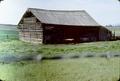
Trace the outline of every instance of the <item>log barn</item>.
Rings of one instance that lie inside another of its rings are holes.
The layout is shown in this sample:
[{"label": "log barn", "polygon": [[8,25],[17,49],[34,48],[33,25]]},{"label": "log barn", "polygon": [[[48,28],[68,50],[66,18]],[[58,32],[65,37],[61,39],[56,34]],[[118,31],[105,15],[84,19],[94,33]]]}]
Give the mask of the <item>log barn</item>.
[{"label": "log barn", "polygon": [[111,38],[111,31],[104,27],[98,24],[86,11],[82,10],[47,10],[43,9],[29,8],[24,14],[20,21],[18,25],[19,32],[19,36],[20,40],[22,40],[28,42],[36,43],[47,44],[52,44],[69,43],[75,43],[86,42],[99,41],[103,41],[110,40]]}]

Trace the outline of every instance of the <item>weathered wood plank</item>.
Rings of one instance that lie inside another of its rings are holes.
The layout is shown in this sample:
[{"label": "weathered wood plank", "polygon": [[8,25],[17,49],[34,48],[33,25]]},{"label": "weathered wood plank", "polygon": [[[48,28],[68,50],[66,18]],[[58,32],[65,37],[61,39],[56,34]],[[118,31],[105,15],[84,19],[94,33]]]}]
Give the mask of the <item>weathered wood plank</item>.
[{"label": "weathered wood plank", "polygon": [[[19,33],[20,40],[22,40],[28,42],[38,43],[42,43],[43,39],[43,29],[41,24],[39,23],[25,23],[18,25],[20,26],[19,29],[20,32]],[[26,20],[27,20],[27,19],[26,18]],[[29,20],[29,19],[28,18],[28,20]]]},{"label": "weathered wood plank", "polygon": [[23,21],[25,23],[36,23],[36,18],[34,17],[30,17],[28,18],[24,18]]}]

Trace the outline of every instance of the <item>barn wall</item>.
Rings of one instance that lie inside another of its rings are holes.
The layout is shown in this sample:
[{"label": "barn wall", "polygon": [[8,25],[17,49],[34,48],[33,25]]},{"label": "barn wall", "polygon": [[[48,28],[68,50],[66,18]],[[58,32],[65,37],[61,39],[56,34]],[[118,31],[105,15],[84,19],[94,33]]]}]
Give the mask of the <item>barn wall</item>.
[{"label": "barn wall", "polygon": [[53,43],[51,44],[56,43],[77,43],[84,42],[101,41],[110,40],[111,36],[111,32],[105,28],[104,27],[92,26],[75,26],[59,25],[45,24],[41,24],[36,18],[32,16],[33,17],[25,17],[23,18],[21,24],[20,22],[18,29],[19,27],[19,36],[20,40],[27,41],[25,42],[39,43],[43,43],[48,44]]},{"label": "barn wall", "polygon": [[100,27],[99,32],[99,40],[104,41],[112,40],[111,39],[112,34],[111,31],[110,31],[107,29],[103,27]]},{"label": "barn wall", "polygon": [[43,32],[44,36],[43,34],[44,38],[44,43],[78,43],[83,42],[98,41],[99,39],[99,28],[97,27],[81,26],[71,26],[57,25],[44,25],[44,34]]},{"label": "barn wall", "polygon": [[42,43],[43,41],[43,31],[42,26],[40,22],[37,22],[36,18],[34,17],[28,17],[30,18],[25,18],[23,19],[23,23],[19,24],[19,36],[20,40],[26,41],[27,42],[38,43]]}]

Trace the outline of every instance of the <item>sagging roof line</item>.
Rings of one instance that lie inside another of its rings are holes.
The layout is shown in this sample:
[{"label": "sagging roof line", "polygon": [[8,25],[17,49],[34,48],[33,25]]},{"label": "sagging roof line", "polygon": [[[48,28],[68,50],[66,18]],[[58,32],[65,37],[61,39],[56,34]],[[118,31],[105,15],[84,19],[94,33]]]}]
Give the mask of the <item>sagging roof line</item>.
[{"label": "sagging roof line", "polygon": [[50,10],[40,9],[32,8],[28,8],[28,9],[25,14],[28,12],[31,12],[37,19],[43,23],[50,24],[67,25],[82,26],[102,26],[98,24],[85,10]]}]

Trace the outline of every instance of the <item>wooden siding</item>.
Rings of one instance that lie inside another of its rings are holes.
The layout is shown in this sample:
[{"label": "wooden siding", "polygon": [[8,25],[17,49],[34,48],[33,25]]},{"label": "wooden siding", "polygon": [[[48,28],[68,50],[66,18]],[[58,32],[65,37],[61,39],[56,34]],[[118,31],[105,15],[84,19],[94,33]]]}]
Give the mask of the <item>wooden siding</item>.
[{"label": "wooden siding", "polygon": [[102,41],[106,41],[111,40],[112,35],[111,31],[107,30],[106,28],[100,27],[99,30],[99,40]]},{"label": "wooden siding", "polygon": [[78,26],[67,26],[61,25],[63,26],[59,25],[45,25],[44,28],[44,34],[43,32],[44,39],[44,43],[48,44],[51,43],[73,43],[88,42],[95,41],[99,41],[99,27],[94,27],[84,26],[86,27]]},{"label": "wooden siding", "polygon": [[42,43],[43,39],[43,30],[40,22],[36,22],[35,18],[33,17],[29,18],[24,18],[24,23],[23,24],[19,24],[19,38],[24,41],[28,42],[37,43]]},{"label": "wooden siding", "polygon": [[35,17],[31,17],[29,18],[25,18],[23,19],[24,23],[34,23],[32,24],[36,23],[36,18]]}]

